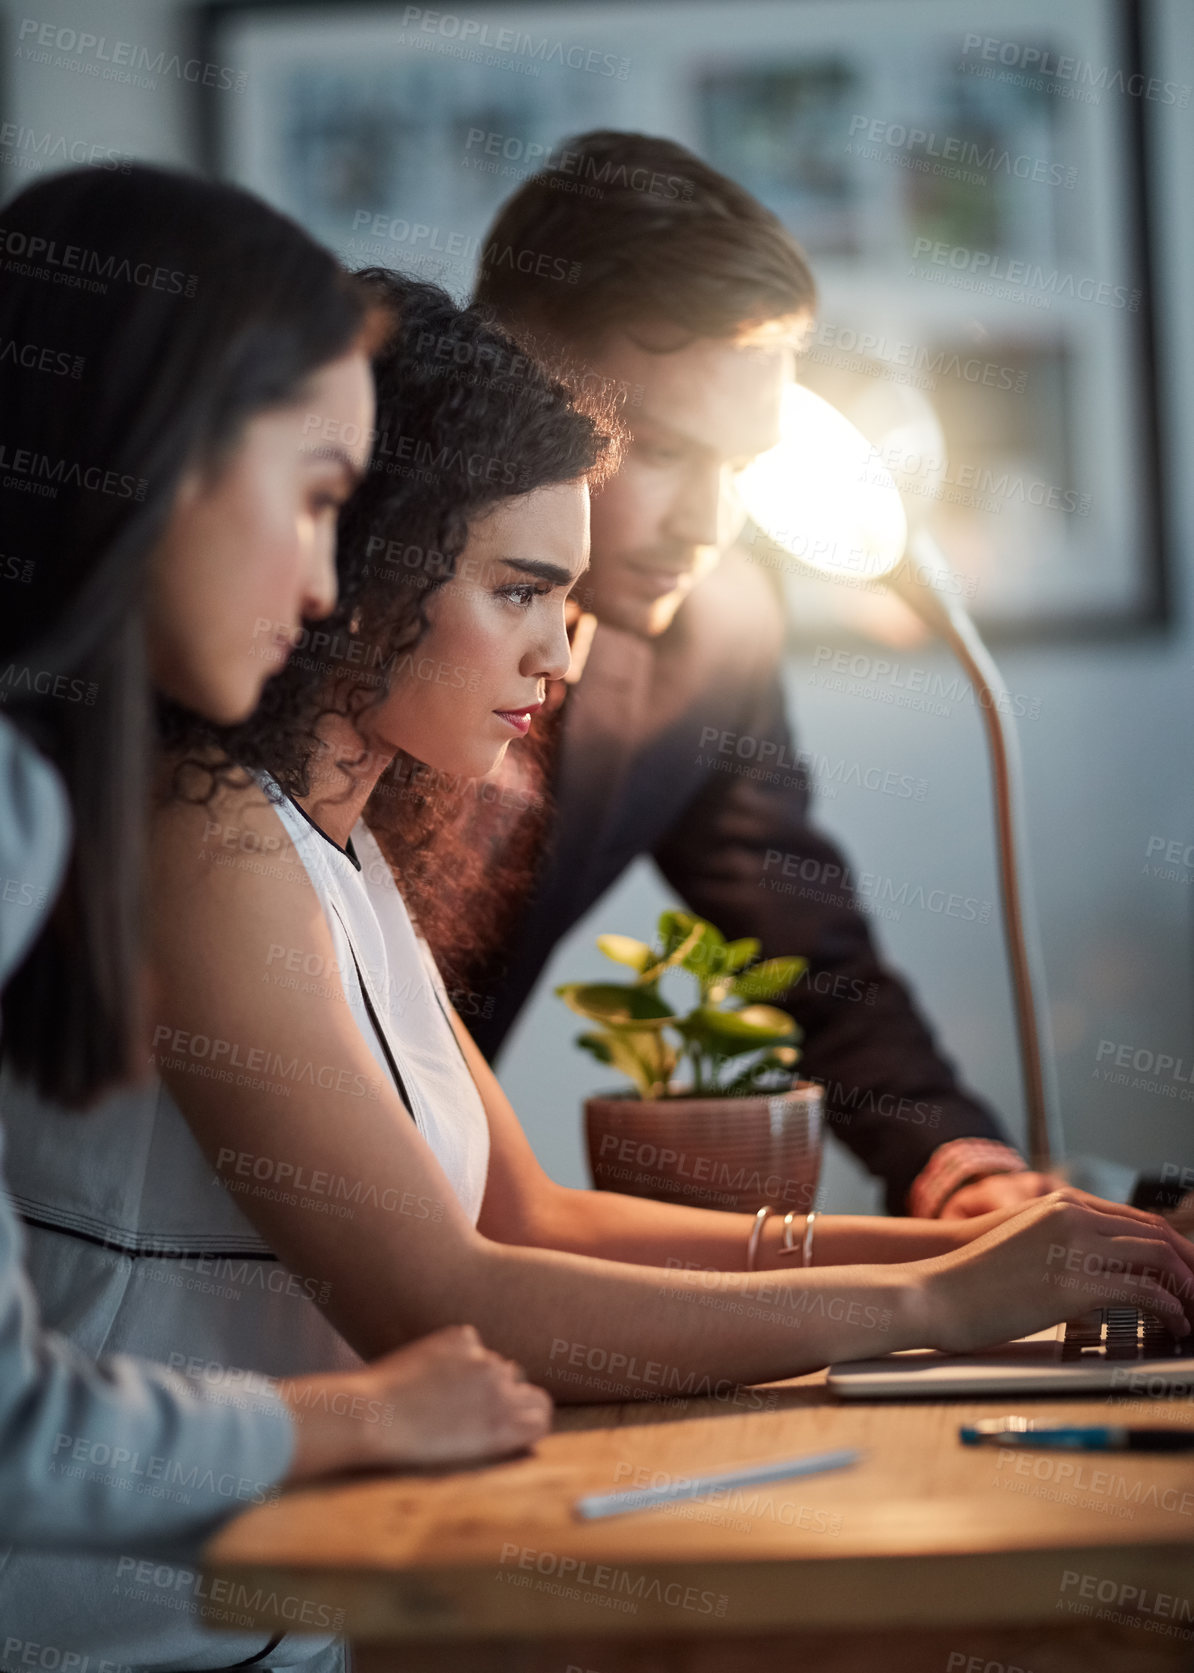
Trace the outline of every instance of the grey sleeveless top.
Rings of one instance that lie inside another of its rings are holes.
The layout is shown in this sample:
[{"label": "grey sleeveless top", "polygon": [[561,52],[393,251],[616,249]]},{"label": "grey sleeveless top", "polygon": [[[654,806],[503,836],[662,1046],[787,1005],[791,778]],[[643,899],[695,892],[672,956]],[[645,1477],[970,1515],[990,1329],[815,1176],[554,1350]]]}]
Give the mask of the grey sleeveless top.
[{"label": "grey sleeveless top", "polygon": [[[83,1118],[46,1103],[6,1073],[0,1076],[0,1111],[10,1136],[9,1181],[29,1239],[28,1263],[46,1318],[88,1353],[132,1352],[188,1372],[229,1404],[268,1385],[271,1378],[358,1366],[360,1359],[319,1310],[324,1288],[316,1277],[283,1267],[247,1217],[243,1206],[253,1191],[293,1191],[308,1209],[343,1219],[397,1189],[342,1173],[304,1176],[247,1146],[217,1172],[205,1158],[168,1089],[158,1080],[113,1096]],[[353,858],[322,835],[264,774],[261,779],[318,895],[330,930],[339,982],[377,1066],[376,1078],[341,1086],[328,1066],[306,1062],[299,1044],[286,1065],[249,1061],[192,1035],[160,1041],[157,1048],[225,1081],[235,1099],[238,1076],[276,1075],[328,1088],[329,1115],[397,1079],[408,1108],[472,1222],[480,1215],[490,1142],[484,1109],[448,1019],[444,986],[426,943],[417,934],[376,842],[362,823],[352,833]],[[127,1559],[66,1559],[18,1554],[0,1577],[0,1621],[24,1641],[79,1647],[131,1668],[224,1668],[261,1650],[260,1631],[237,1631],[233,1602],[203,1598],[201,1580],[186,1580],[170,1599],[138,1579]],[[282,1666],[323,1650],[332,1619],[303,1622],[323,1636],[289,1638],[268,1664]],[[267,974],[281,982],[317,980],[285,956]],[[439,1215],[442,1206],[419,1200],[397,1206],[413,1214]],[[206,1629],[204,1618],[224,1624],[218,1635]]]}]

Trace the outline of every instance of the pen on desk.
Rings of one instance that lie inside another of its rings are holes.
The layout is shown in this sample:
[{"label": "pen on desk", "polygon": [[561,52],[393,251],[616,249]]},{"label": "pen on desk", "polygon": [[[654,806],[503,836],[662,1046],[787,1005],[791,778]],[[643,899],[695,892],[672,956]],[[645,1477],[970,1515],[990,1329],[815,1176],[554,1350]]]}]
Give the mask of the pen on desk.
[{"label": "pen on desk", "polygon": [[959,1437],[965,1445],[991,1444],[996,1446],[1095,1451],[1180,1452],[1194,1450],[1194,1427],[1136,1428],[1118,1425],[1091,1426],[1055,1424],[1018,1417],[982,1420],[974,1425],[959,1427]]},{"label": "pen on desk", "polygon": [[584,1496],[576,1501],[574,1509],[583,1519],[594,1519],[626,1513],[676,1500],[699,1498],[723,1488],[742,1487],[783,1479],[820,1473],[848,1467],[858,1462],[862,1455],[859,1450],[845,1449],[764,1462],[700,1478],[680,1478],[666,1486]]}]

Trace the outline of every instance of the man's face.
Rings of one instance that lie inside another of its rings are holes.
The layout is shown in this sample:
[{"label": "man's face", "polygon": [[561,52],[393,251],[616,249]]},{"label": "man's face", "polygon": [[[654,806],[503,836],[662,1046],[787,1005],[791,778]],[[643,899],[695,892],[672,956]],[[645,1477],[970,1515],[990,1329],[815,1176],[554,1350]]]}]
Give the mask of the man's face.
[{"label": "man's face", "polygon": [[779,440],[780,395],[792,363],[788,347],[699,339],[666,353],[643,347],[624,334],[611,334],[587,361],[595,371],[628,387],[631,393],[620,410],[632,433],[625,460],[617,476],[592,500],[592,573],[580,590],[584,606],[609,624],[649,638],[664,632],[693,585],[715,565],[741,528],[744,516],[735,491],[736,473]]}]

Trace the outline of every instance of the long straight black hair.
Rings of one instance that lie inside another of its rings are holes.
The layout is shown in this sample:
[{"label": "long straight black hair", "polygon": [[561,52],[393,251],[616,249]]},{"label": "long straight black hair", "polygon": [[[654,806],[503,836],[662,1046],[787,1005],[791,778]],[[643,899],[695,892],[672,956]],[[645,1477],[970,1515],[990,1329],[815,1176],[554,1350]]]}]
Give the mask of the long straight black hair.
[{"label": "long straight black hair", "polygon": [[44,1096],[81,1108],[116,1083],[135,1077],[143,1055],[141,881],[154,725],[145,636],[145,573],[185,472],[195,465],[218,465],[253,414],[298,398],[309,375],[353,348],[374,305],[360,285],[296,224],[239,189],[139,164],[125,173],[81,169],[25,189],[0,214],[0,530],[0,710],[53,761],[67,784],[76,835],[63,888],[46,927],[4,992],[4,1053]]}]

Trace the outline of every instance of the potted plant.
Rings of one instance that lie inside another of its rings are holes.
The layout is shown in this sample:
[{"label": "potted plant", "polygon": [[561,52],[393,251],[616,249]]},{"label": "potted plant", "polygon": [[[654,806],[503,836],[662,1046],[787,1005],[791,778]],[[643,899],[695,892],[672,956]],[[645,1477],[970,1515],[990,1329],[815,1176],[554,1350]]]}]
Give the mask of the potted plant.
[{"label": "potted plant", "polygon": [[[820,1161],[823,1095],[817,1083],[795,1080],[800,1029],[789,1015],[768,1002],[789,990],[808,966],[798,956],[760,960],[757,939],[728,940],[710,923],[687,912],[668,910],[658,920],[657,947],[624,935],[599,935],[597,945],[608,958],[634,972],[631,981],[563,984],[554,990],[571,1009],[596,1026],[578,1037],[576,1044],[632,1081],[632,1090],[589,1098],[584,1106],[590,1169],[596,1187],[692,1205],[743,1212],[768,1203],[782,1212],[812,1207]],[[678,975],[696,980],[698,1002],[687,1012],[676,1011],[661,989]]]}]

